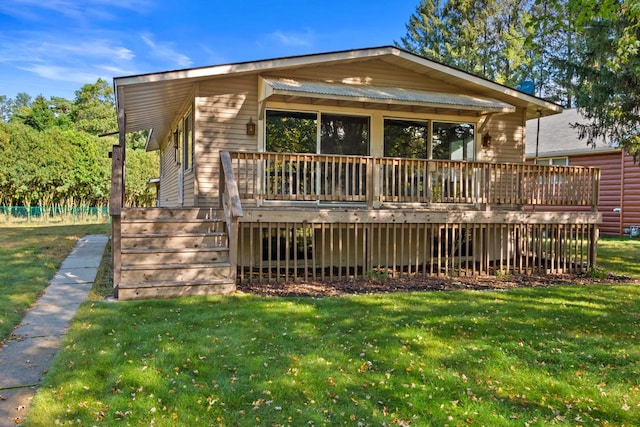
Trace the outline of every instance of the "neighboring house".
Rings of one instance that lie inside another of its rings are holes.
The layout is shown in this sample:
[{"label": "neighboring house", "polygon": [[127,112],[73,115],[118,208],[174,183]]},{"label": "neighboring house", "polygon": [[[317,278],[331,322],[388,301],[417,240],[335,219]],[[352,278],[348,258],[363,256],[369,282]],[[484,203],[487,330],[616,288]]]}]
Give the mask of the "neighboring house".
[{"label": "neighboring house", "polygon": [[[570,125],[574,123],[584,123],[585,119],[579,113],[577,109],[566,109],[562,114],[540,118],[540,128],[538,136],[538,120],[532,119],[527,122],[526,158],[528,162],[534,162],[536,158],[536,142],[538,146],[537,164],[548,165],[599,167],[601,173],[600,182],[599,209],[602,214],[603,220],[599,227],[602,234],[623,236],[628,228],[640,225],[640,165],[634,162],[633,157],[624,153],[621,149],[602,142],[597,143],[595,147],[587,145],[586,140],[578,139],[578,131]],[[585,210],[589,208],[573,206],[564,209]]]},{"label": "neighboring house", "polygon": [[[524,164],[525,126],[528,119],[560,113],[560,106],[391,46],[257,61],[114,78],[121,142],[112,149],[113,173],[110,209],[113,227],[114,286],[119,299],[232,292],[237,282],[332,281],[372,277],[449,276],[487,274],[584,272],[594,264],[597,233],[597,169],[564,167],[561,179],[549,180],[549,167]],[[161,153],[157,208],[134,208],[122,206],[125,132],[152,129],[146,148]],[[589,212],[550,212],[545,206],[588,206]],[[535,212],[523,208],[534,204]]]}]

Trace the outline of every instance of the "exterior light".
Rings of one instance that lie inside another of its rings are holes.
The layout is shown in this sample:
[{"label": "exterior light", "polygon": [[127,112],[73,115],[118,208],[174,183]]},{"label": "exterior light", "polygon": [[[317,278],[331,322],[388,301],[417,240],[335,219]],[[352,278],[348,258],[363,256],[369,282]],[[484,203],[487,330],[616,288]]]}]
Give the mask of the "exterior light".
[{"label": "exterior light", "polygon": [[254,136],[256,131],[256,127],[254,122],[253,122],[251,116],[249,120],[249,121],[246,125],[246,134],[250,136]]},{"label": "exterior light", "polygon": [[482,140],[482,146],[485,148],[487,148],[491,146],[492,137],[491,136],[489,133],[487,133],[483,135]]}]

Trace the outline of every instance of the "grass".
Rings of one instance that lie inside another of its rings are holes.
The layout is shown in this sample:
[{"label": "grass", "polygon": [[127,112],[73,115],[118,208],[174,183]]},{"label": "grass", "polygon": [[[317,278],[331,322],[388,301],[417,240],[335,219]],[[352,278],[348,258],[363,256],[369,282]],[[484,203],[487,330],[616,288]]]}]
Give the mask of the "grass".
[{"label": "grass", "polygon": [[110,232],[110,226],[107,224],[89,225],[27,226],[0,226],[0,342],[9,337],[14,328],[21,320],[25,313],[44,289],[68,253],[82,236],[88,234],[102,234]]},{"label": "grass", "polygon": [[622,238],[604,237],[600,239],[598,247],[598,266],[605,271],[636,277],[640,277],[640,239]]},{"label": "grass", "polygon": [[[101,271],[92,300],[82,305],[59,355],[34,400],[26,425],[205,425],[503,425],[640,425],[640,286],[632,285],[563,286],[513,289],[506,292],[443,292],[366,295],[336,298],[263,298],[249,295],[106,303],[99,296],[110,291],[108,270]],[[635,260],[640,253],[638,241],[604,239],[600,245],[601,265],[619,274],[636,274]]]}]

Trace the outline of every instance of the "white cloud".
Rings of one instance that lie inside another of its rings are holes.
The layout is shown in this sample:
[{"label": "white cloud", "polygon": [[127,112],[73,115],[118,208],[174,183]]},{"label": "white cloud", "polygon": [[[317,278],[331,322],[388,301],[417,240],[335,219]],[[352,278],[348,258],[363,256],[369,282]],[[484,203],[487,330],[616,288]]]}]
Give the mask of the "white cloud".
[{"label": "white cloud", "polygon": [[191,66],[193,62],[191,58],[175,49],[172,42],[157,42],[153,40],[153,36],[149,33],[141,34],[141,38],[146,45],[151,49],[151,56],[162,59],[163,61],[170,62],[181,68],[187,68]]},{"label": "white cloud", "polygon": [[144,14],[149,10],[152,5],[151,0],[86,0],[82,1],[74,0],[3,0],[0,3],[0,12],[12,16],[31,21],[49,21],[52,17],[52,13],[61,15],[65,17],[80,21],[95,19],[111,20],[116,19],[115,9],[122,9],[136,12],[140,14]]},{"label": "white cloud", "polygon": [[302,47],[311,46],[313,42],[315,37],[311,30],[307,30],[304,32],[285,32],[278,30],[268,35],[268,37],[279,42],[285,46],[298,47]]},{"label": "white cloud", "polygon": [[103,77],[98,73],[94,73],[78,70],[77,68],[52,65],[30,65],[32,66],[18,67],[18,68],[35,74],[40,77],[52,80],[82,83],[95,82],[99,77]]}]

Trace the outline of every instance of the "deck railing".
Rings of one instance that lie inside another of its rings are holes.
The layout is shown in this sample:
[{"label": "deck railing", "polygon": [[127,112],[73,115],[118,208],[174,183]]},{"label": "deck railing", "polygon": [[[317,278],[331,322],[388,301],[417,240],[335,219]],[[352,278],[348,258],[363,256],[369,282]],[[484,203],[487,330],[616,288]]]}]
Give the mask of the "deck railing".
[{"label": "deck railing", "polygon": [[500,205],[590,206],[595,209],[598,203],[599,169],[586,167],[470,162],[352,156],[278,153],[234,152],[230,154],[238,182],[240,199],[301,201],[366,202],[372,206],[387,203],[446,203]]},{"label": "deck railing", "polygon": [[233,169],[231,159],[228,152],[222,152],[220,155],[220,204],[224,210],[227,228],[229,247],[229,258],[231,266],[232,278],[235,279],[237,261],[239,228],[238,227],[239,218],[243,216],[243,212],[241,202],[238,191],[237,183]]}]

